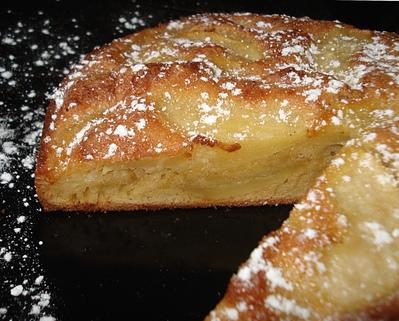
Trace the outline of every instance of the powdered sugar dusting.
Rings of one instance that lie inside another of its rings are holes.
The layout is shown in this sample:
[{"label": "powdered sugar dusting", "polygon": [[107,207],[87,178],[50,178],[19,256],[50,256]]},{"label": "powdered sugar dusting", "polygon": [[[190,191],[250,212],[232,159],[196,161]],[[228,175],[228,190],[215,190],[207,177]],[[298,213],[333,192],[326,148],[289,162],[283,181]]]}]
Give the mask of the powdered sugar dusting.
[{"label": "powdered sugar dusting", "polygon": [[[41,11],[32,11],[26,21],[18,21],[17,13],[9,26],[0,31],[0,40],[3,52],[0,62],[0,87],[3,94],[0,98],[0,200],[3,213],[0,221],[2,233],[0,240],[0,255],[2,280],[0,310],[0,318],[6,320],[27,320],[56,321],[53,309],[52,285],[49,281],[37,255],[39,246],[43,246],[43,242],[38,242],[34,233],[37,216],[41,211],[34,188],[35,157],[42,129],[45,109],[51,96],[55,99],[56,108],[61,108],[65,99],[65,90],[56,89],[52,94],[48,90],[57,85],[69,70],[71,65],[83,58],[79,55],[93,48],[86,45],[92,41],[92,46],[97,45],[91,40],[92,32],[86,27],[81,27],[79,19],[65,15],[65,19],[61,22]],[[114,35],[142,28],[150,17],[145,17],[135,10],[131,13],[125,10],[124,15],[115,18],[115,29],[110,31]],[[134,135],[132,128],[118,127],[114,134],[118,136]],[[70,75],[66,88],[71,87],[82,75],[79,70]],[[55,152],[59,155],[71,150],[57,147]],[[59,119],[54,117],[50,126],[54,130]],[[16,14],[12,11],[8,11],[9,16]],[[52,144],[48,136],[45,142]]]},{"label": "powdered sugar dusting", "polygon": [[299,305],[293,300],[288,299],[279,295],[270,295],[266,298],[265,302],[266,306],[278,311],[283,312],[288,315],[299,317],[306,320],[311,316],[310,312],[308,309],[304,308]]},{"label": "powdered sugar dusting", "polygon": [[264,272],[266,278],[272,288],[279,287],[289,291],[293,290],[292,284],[286,280],[283,275],[283,271],[279,268],[274,266],[269,262],[263,258],[263,253],[264,249],[268,247],[272,247],[274,243],[279,241],[275,238],[271,237],[266,240],[257,248],[252,252],[249,260],[246,265],[239,270],[237,276],[240,280],[246,283],[250,284],[251,280],[250,281],[251,276],[256,274],[261,271]]},{"label": "powdered sugar dusting", "polygon": [[[265,124],[264,118],[276,119],[279,125],[294,127],[299,121],[293,115],[297,100],[306,114],[306,132],[309,136],[329,125],[342,126],[346,122],[341,105],[352,105],[351,93],[356,92],[356,96],[378,95],[399,83],[397,57],[391,52],[397,49],[397,44],[391,47],[386,43],[382,34],[374,33],[371,41],[364,41],[351,49],[359,58],[355,65],[346,64],[352,57],[332,61],[322,68],[316,61],[322,61],[323,49],[313,34],[292,29],[271,30],[273,25],[257,18],[248,27],[240,24],[238,29],[247,29],[261,47],[253,50],[235,50],[209,36],[201,40],[172,36],[191,22],[173,21],[167,24],[153,44],[139,44],[127,38],[118,43],[129,48],[125,53],[108,61],[110,65],[120,58],[125,60],[124,65],[112,71],[112,79],[124,80],[123,75],[147,80],[147,75],[166,80],[173,67],[184,72],[184,67],[198,68],[198,79],[184,74],[179,85],[162,92],[162,100],[173,101],[176,89],[198,90],[194,107],[195,121],[184,125],[189,139],[194,140],[199,134],[211,139],[218,137],[218,132],[235,111],[236,100],[244,105],[240,120],[244,123],[252,116],[244,110],[252,111],[252,92],[259,92],[259,108],[263,111],[256,117],[260,128]],[[73,112],[80,107],[74,102],[66,103],[73,87],[87,76],[83,68],[99,62],[79,57],[79,46],[87,32],[59,38],[51,20],[43,18],[32,32],[53,44],[45,46],[19,34],[29,32],[23,22],[18,22],[14,30],[1,35],[2,45],[17,49],[20,43],[27,41],[27,47],[32,58],[28,68],[11,55],[2,60],[0,84],[11,94],[15,89],[25,88],[18,110],[21,114],[14,123],[8,121],[8,117],[1,118],[0,183],[8,195],[14,190],[21,191],[22,185],[30,174],[30,183],[17,205],[19,211],[35,211],[36,200],[32,185],[35,152],[41,129],[45,102],[43,92],[24,79],[46,71],[48,76],[68,74],[68,78],[52,95],[55,111],[49,122],[49,130],[54,132],[62,121],[62,111]],[[271,292],[264,299],[264,308],[280,313],[305,319],[311,317],[311,311],[293,299],[280,295],[277,291],[293,293],[295,286],[285,268],[267,257],[265,253],[276,251],[280,238],[273,235],[264,240],[252,253],[248,263],[239,270],[235,279],[243,286],[250,287],[254,274],[261,273]],[[128,110],[136,115],[149,114],[159,107],[143,98],[131,96],[129,101],[120,101],[88,121],[81,121],[82,116],[77,113],[71,116],[77,129],[71,133],[71,139],[56,146],[49,134],[43,141],[60,158],[71,159],[78,146],[86,142],[109,118],[117,110]],[[37,261],[34,275],[21,272],[21,277],[6,283],[7,297],[17,300],[29,299],[29,314],[44,321],[55,320],[46,312],[51,310],[51,284],[47,283],[44,270]],[[7,266],[23,266],[18,260],[17,249],[23,249],[32,236],[31,224],[32,216],[24,212],[8,221],[10,235],[1,246],[1,262]],[[319,188],[311,189],[303,202],[296,205],[296,213],[304,209],[305,215],[298,220],[304,227],[298,231],[298,242],[302,244],[320,244],[328,241],[316,226],[312,226],[313,218],[310,214],[322,212],[321,202],[326,195]],[[110,138],[100,157],[111,162],[122,153],[122,140],[143,134],[151,123],[145,118],[136,118],[129,125],[113,123],[99,134]],[[394,230],[390,231],[377,222],[369,221],[363,225],[365,237],[378,247],[392,243],[398,232]],[[147,25],[138,11],[131,15],[125,13],[115,18],[117,34],[137,30]],[[310,250],[296,261],[304,274],[323,273],[326,268],[318,253]],[[397,164],[398,154],[387,144],[379,144],[376,149],[382,156],[385,165]],[[225,16],[220,14],[213,18],[204,14],[193,18],[213,31]],[[222,313],[231,320],[239,320],[239,311],[249,308],[244,301],[235,307],[223,309]],[[387,107],[371,115],[377,120],[395,117],[395,108]],[[245,141],[251,132],[249,126],[230,135],[234,140]],[[378,182],[385,187],[396,184],[394,175],[378,175]],[[390,79],[386,86],[375,86],[373,74],[381,72]],[[348,165],[342,156],[332,160],[334,170],[339,171]],[[67,65],[59,67],[62,58],[79,62],[69,75]],[[307,21],[307,18],[295,19],[281,15],[280,20],[282,25]],[[265,101],[271,90],[277,90],[284,97],[273,102]],[[218,65],[217,61],[234,55],[235,66]],[[336,222],[341,226],[350,226],[345,215],[337,214]],[[151,148],[157,153],[163,153],[165,145],[155,142]],[[364,142],[374,142],[378,136],[370,132],[364,136]],[[331,26],[339,34],[344,26],[338,22]],[[347,185],[351,184],[352,177],[344,174],[341,179]],[[361,167],[367,167],[371,158],[365,157],[361,160]],[[3,205],[8,210],[14,206],[4,198]],[[160,68],[155,76],[150,73],[152,66]],[[351,37],[337,35],[344,41],[352,42]],[[203,54],[207,50],[213,53],[218,59]],[[94,159],[94,153],[84,156],[87,161]],[[269,54],[278,55],[277,62],[270,59]],[[293,233],[286,225],[282,231],[288,234]],[[201,88],[212,84],[214,91]],[[8,307],[1,310],[1,314],[8,314]],[[144,96],[152,96],[152,92],[145,90]],[[334,190],[330,188],[327,195],[334,196]],[[272,116],[266,114],[276,106]],[[397,127],[392,126],[392,132],[397,132]],[[318,183],[323,182],[326,178],[320,177]],[[219,320],[213,313],[212,320]],[[247,64],[252,68],[241,68]],[[76,18],[73,23],[78,26]]]},{"label": "powdered sugar dusting", "polygon": [[376,222],[364,222],[364,225],[369,232],[371,233],[372,237],[372,242],[377,246],[381,246],[385,244],[390,244],[394,241],[391,235],[380,223]]}]

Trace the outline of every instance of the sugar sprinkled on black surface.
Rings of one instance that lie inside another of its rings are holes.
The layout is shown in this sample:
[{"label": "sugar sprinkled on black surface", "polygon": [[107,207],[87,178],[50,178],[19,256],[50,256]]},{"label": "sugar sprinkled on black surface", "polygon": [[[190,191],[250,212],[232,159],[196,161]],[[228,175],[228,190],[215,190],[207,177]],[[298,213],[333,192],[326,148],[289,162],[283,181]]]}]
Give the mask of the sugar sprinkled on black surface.
[{"label": "sugar sprinkled on black surface", "polygon": [[[72,17],[69,22],[71,28],[65,28],[43,11],[38,11],[25,21],[17,21],[6,29],[0,31],[1,52],[0,59],[0,87],[3,94],[0,98],[0,208],[1,212],[0,263],[1,276],[0,307],[0,319],[11,319],[50,321],[56,320],[56,312],[52,304],[52,286],[45,276],[45,272],[39,260],[38,248],[44,243],[35,239],[34,230],[38,215],[41,211],[34,188],[34,177],[35,157],[42,129],[45,110],[50,95],[54,87],[68,73],[71,66],[81,58],[81,54],[90,50],[85,45],[90,42],[92,31],[80,27],[78,19]],[[140,12],[136,11],[115,18],[115,34],[122,34],[141,28],[146,24],[144,19],[140,17]],[[73,33],[64,33],[66,29],[76,31]],[[15,13],[9,9],[8,13],[11,17]]]}]

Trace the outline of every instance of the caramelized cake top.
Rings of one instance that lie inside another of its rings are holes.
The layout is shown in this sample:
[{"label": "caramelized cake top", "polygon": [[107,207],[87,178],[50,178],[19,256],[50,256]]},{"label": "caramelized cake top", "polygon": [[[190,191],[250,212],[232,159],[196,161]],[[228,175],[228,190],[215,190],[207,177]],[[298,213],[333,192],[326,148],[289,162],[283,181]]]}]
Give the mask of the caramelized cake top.
[{"label": "caramelized cake top", "polygon": [[337,22],[321,21],[277,15],[233,14],[202,14],[167,23],[115,40],[85,56],[55,91],[47,113],[36,171],[51,181],[65,173],[71,164],[89,162],[115,162],[183,153],[190,153],[195,144],[204,144],[232,152],[240,148],[241,144],[262,137],[269,131],[271,137],[301,133],[314,136],[332,126],[338,126],[351,137],[363,132],[370,122],[385,121],[393,112],[392,107],[398,105],[399,67],[399,37],[392,33],[362,30]]}]

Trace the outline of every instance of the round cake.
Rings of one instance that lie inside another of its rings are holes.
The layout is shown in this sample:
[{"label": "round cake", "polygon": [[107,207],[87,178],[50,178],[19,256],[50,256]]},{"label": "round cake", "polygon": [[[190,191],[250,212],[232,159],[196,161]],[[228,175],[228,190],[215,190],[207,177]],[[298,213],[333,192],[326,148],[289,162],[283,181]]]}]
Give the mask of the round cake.
[{"label": "round cake", "polygon": [[393,33],[363,30],[335,21],[321,21],[277,15],[240,14],[202,14],[167,23],[115,40],[85,56],[55,91],[47,112],[36,170],[36,190],[45,210],[91,210],[98,211],[217,206],[239,206],[286,203],[297,203],[288,219],[279,230],[265,237],[232,279],[224,299],[207,317],[207,321],[244,320],[398,320],[399,314],[399,36]]}]

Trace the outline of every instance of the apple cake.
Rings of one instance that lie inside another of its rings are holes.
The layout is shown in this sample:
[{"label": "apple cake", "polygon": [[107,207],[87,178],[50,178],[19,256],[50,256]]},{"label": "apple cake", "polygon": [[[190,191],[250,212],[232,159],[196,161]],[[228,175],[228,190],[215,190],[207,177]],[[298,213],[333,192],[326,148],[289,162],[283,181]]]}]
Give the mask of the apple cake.
[{"label": "apple cake", "polygon": [[394,33],[361,30],[337,21],[318,21],[281,15],[240,14],[201,14],[163,24],[117,39],[85,56],[55,91],[47,111],[36,167],[36,187],[38,196],[45,211],[64,210],[95,211],[297,203],[289,218],[279,230],[265,237],[232,279],[224,300],[207,316],[207,321],[249,320],[398,320],[399,314],[399,36]]}]

